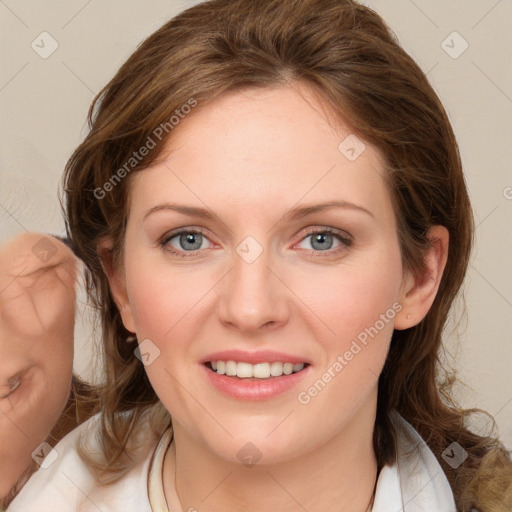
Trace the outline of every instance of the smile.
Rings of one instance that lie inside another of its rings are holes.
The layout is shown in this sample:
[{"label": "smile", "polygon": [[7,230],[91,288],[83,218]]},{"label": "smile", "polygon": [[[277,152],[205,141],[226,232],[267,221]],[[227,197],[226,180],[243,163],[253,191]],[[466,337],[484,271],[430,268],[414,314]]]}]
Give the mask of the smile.
[{"label": "smile", "polygon": [[260,362],[253,364],[241,361],[229,360],[217,360],[215,361],[207,361],[200,365],[203,370],[203,374],[206,379],[213,387],[222,394],[232,399],[247,401],[262,401],[274,398],[299,386],[312,372],[312,367],[310,363],[294,363],[273,361],[269,362]]}]

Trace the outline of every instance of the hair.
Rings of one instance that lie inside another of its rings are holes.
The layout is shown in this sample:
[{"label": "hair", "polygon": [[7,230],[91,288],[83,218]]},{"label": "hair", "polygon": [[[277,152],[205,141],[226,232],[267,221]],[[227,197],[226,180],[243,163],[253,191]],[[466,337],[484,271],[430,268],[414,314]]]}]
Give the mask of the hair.
[{"label": "hair", "polygon": [[[421,279],[429,273],[423,256],[430,245],[427,230],[437,224],[449,230],[449,255],[436,298],[424,319],[410,329],[395,331],[378,385],[378,400],[373,442],[379,469],[394,462],[395,442],[388,413],[394,408],[420,433],[435,455],[450,482],[458,510],[509,511],[512,507],[512,461],[499,438],[472,432],[468,419],[477,412],[487,415],[496,429],[494,418],[480,409],[462,409],[450,394],[457,375],[441,357],[443,333],[455,298],[463,295],[463,284],[474,240],[474,221],[458,147],[448,116],[423,71],[401,47],[395,35],[376,12],[352,0],[210,0],[180,13],[143,41],[94,100],[88,112],[89,132],[66,164],[64,180],[67,231],[75,250],[86,265],[86,284],[90,298],[100,315],[106,376],[96,406],[101,413],[101,444],[104,458],[99,462],[83,451],[82,458],[103,482],[119,479],[130,467],[128,443],[146,413],[169,420],[127,338],[128,334],[113,299],[97,248],[100,241],[111,240],[111,250],[103,256],[122,267],[124,238],[129,206],[130,177],[158,161],[176,123],[170,120],[178,113],[191,111],[184,106],[206,105],[225,93],[248,87],[278,87],[299,83],[308,84],[335,115],[360,138],[374,145],[383,156],[386,180],[395,214],[403,267]],[[461,466],[454,470],[442,458],[443,451],[455,440],[469,455]],[[134,153],[151,141],[154,147],[133,164]]]}]

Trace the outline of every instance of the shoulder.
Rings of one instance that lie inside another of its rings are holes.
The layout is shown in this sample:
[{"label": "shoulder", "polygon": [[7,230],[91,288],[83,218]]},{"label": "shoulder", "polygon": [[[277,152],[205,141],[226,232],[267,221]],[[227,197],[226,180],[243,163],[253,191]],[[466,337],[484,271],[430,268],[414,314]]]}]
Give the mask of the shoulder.
[{"label": "shoulder", "polygon": [[100,415],[95,415],[64,437],[51,451],[49,446],[42,448],[46,456],[42,462],[39,469],[29,480],[8,508],[8,512],[25,512],[46,511],[59,512],[108,510],[113,512],[118,510],[125,512],[133,511],[142,512],[151,510],[149,503],[147,488],[148,469],[152,453],[152,443],[148,442],[147,456],[133,467],[119,480],[107,485],[99,485],[76,451],[79,440],[90,452],[99,452],[98,431]]},{"label": "shoulder", "polygon": [[381,470],[377,484],[375,503],[373,508],[374,512],[384,512],[390,510],[401,510],[404,504],[408,504],[407,510],[421,512],[435,510],[439,512],[456,512],[453,493],[443,470],[432,451],[412,425],[405,420],[397,411],[393,410],[389,415],[392,423],[396,444],[396,455],[394,464],[390,466],[384,466]]}]

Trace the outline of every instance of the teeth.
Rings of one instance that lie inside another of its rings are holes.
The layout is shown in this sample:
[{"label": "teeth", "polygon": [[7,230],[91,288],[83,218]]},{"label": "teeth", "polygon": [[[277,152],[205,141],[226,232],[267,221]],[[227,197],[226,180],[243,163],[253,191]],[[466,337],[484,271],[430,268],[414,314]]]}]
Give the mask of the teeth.
[{"label": "teeth", "polygon": [[256,378],[269,378],[271,374],[270,371],[270,363],[258,363],[253,366],[253,376]]},{"label": "teeth", "polygon": [[237,372],[237,363],[234,361],[227,361],[225,365],[225,374],[229,376],[236,376]]},{"label": "teeth", "polygon": [[245,378],[249,378],[253,377],[253,365],[246,363],[242,362],[238,362],[236,366],[236,374],[238,377]]},{"label": "teeth", "polygon": [[279,362],[272,362],[270,365],[269,372],[270,370],[270,375],[274,376],[278,376],[282,375],[283,371],[283,363]]},{"label": "teeth", "polygon": [[293,364],[288,362],[284,363],[280,362],[266,362],[254,364],[230,360],[228,361],[211,361],[211,368],[219,374],[224,374],[228,376],[235,376],[241,378],[255,378],[264,379],[272,377],[278,377],[282,375],[289,375],[301,371],[304,367],[304,363]]}]

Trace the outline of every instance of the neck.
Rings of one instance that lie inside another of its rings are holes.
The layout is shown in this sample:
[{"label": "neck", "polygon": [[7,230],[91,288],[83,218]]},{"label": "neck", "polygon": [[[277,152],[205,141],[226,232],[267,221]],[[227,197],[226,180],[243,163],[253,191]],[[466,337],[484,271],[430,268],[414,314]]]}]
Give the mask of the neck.
[{"label": "neck", "polygon": [[376,393],[365,402],[343,429],[316,449],[290,460],[275,464],[256,464],[250,467],[222,459],[211,452],[208,447],[189,436],[187,432],[180,424],[173,422],[175,441],[169,450],[164,465],[164,490],[167,497],[173,492],[169,489],[174,485],[183,511],[198,511],[205,512],[228,510],[235,512],[278,511],[299,511],[318,512],[328,510],[339,512],[366,512],[373,495],[377,474],[377,462],[373,447],[373,435],[376,407]]}]

